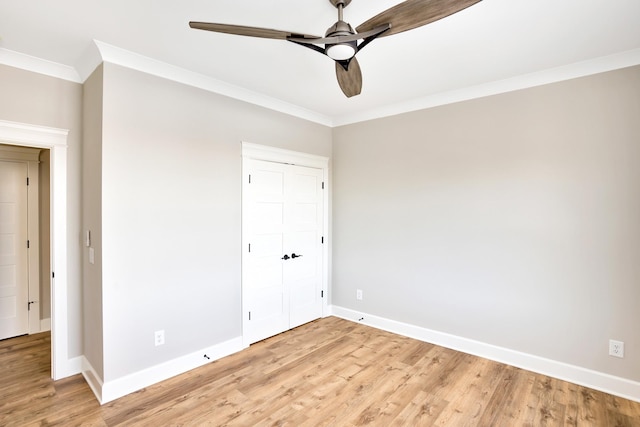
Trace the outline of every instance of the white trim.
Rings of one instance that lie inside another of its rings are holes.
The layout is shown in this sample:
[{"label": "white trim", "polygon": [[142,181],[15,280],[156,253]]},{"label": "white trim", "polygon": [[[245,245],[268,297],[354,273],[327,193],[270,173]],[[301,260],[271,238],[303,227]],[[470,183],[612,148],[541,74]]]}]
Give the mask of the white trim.
[{"label": "white trim", "polygon": [[169,64],[98,41],[94,40],[100,52],[103,61],[133,69],[219,94],[243,101],[327,126],[331,126],[331,118],[310,110],[238,86]]},{"label": "white trim", "polygon": [[0,64],[6,65],[65,80],[77,83],[82,83],[78,73],[73,67],[46,60],[3,48],[0,48]]},{"label": "white trim", "polygon": [[633,66],[640,64],[640,48],[531,73],[454,90],[434,94],[395,104],[338,116],[329,116],[210,77],[150,58],[94,39],[93,44],[87,49],[75,68],[12,51],[0,47],[0,63],[19,68],[75,82],[82,83],[101,62],[108,62],[147,73],[219,94],[330,127],[336,127],[454,103],[577,78]]},{"label": "white trim", "polygon": [[2,141],[11,144],[42,148],[50,148],[54,146],[66,146],[67,142],[68,130],[43,126],[0,120],[0,137]]},{"label": "white trim", "polygon": [[[237,337],[232,339],[143,370],[117,379],[103,383],[86,359],[82,371],[84,376],[101,404],[104,404],[131,393],[202,366],[206,364],[238,352],[246,348],[242,342],[242,337]],[[203,356],[207,355],[209,359]]]},{"label": "white trim", "polygon": [[79,75],[81,82],[84,83],[98,67],[103,61],[101,53],[95,40],[87,47],[87,48],[77,61],[75,67]]},{"label": "white trim", "polygon": [[49,318],[45,318],[47,319],[41,319],[40,322],[40,331],[43,332],[50,331],[51,329],[51,319]]},{"label": "white trim", "polygon": [[242,156],[246,158],[283,163],[295,164],[296,165],[324,169],[328,168],[328,164],[329,158],[322,156],[300,152],[268,146],[246,142],[242,142]]},{"label": "white trim", "polygon": [[90,388],[93,392],[99,402],[102,402],[102,396],[103,382],[97,372],[86,357],[82,355],[82,359],[81,368],[82,374]]},{"label": "white trim", "polygon": [[67,142],[68,130],[0,120],[0,141],[8,144],[42,148],[47,148],[51,150],[51,163],[50,167],[51,179],[51,266],[56,278],[52,279],[51,294],[51,312],[52,378],[55,380],[79,373],[81,365],[76,359],[68,359],[67,279],[67,189],[66,185],[67,173]]},{"label": "white trim", "polygon": [[365,313],[333,305],[331,309],[334,316],[426,342],[485,358],[587,387],[635,401],[640,403],[640,383],[627,379],[569,364],[469,339]]},{"label": "white trim", "polygon": [[82,371],[82,362],[85,356],[81,355],[82,356],[78,356],[71,358],[67,359],[61,369],[57,369],[60,375],[56,378],[54,376],[54,380],[58,380],[64,378],[74,375],[80,374]]},{"label": "white trim", "polygon": [[494,95],[559,82],[633,66],[640,64],[640,48],[607,56],[601,57],[514,77],[449,91],[434,94],[400,103],[394,104],[333,118],[332,126],[336,127],[430,108]]}]

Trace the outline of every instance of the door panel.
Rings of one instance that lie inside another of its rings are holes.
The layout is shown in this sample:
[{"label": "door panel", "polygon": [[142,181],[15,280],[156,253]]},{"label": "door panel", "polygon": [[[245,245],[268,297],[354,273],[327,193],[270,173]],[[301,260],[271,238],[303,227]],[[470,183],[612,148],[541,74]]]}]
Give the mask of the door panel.
[{"label": "door panel", "polygon": [[322,206],[322,184],[323,174],[322,170],[298,166],[290,166],[291,194],[289,199],[292,214],[288,229],[286,246],[292,252],[302,256],[291,260],[285,271],[285,279],[290,290],[291,305],[290,310],[290,328],[295,327],[321,317],[322,313],[322,299],[321,295],[322,287],[322,259],[321,242],[323,229]]},{"label": "door panel", "polygon": [[264,161],[246,160],[250,179],[244,187],[244,229],[247,234],[248,249],[243,261],[243,310],[245,317],[243,334],[249,343],[257,341],[318,318],[322,316],[322,258],[321,241],[323,228],[322,205],[323,200],[322,187],[323,170]]},{"label": "door panel", "polygon": [[285,174],[280,167],[264,162],[266,164],[256,164],[250,170],[251,182],[245,189],[247,193],[245,198],[247,213],[247,231],[251,237],[245,261],[249,264],[243,268],[243,303],[246,314],[245,320],[250,327],[243,331],[251,343],[279,333],[288,327],[288,295],[283,285],[283,258],[284,250],[283,233],[285,218],[284,189]]},{"label": "door panel", "polygon": [[280,261],[283,246],[282,241],[282,236],[279,234],[272,235],[256,234],[254,240],[251,244],[251,252],[253,268],[248,270],[248,274],[246,284],[248,290],[263,289],[271,288],[274,292],[278,293],[282,292],[282,282],[283,278],[282,265]]},{"label": "door panel", "polygon": [[27,239],[27,164],[23,163],[0,161],[0,339],[26,334],[28,330],[28,255],[26,243]]}]

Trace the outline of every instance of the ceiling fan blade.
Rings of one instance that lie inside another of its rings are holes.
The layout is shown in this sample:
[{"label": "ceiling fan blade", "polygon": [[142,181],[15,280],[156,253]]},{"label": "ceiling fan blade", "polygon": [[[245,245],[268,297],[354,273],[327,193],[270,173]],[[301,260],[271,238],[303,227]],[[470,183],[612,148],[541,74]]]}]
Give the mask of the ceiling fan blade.
[{"label": "ceiling fan blade", "polygon": [[349,62],[347,71],[340,62],[336,61],[335,65],[336,67],[336,74],[339,85],[343,92],[348,97],[355,96],[361,94],[362,84],[362,76],[359,64],[354,56]]},{"label": "ceiling fan blade", "polygon": [[365,22],[356,28],[357,33],[368,31],[383,24],[391,24],[391,29],[381,34],[380,37],[384,37],[416,28],[438,20],[460,11],[482,0],[407,0],[387,10],[386,10]]},{"label": "ceiling fan blade", "polygon": [[309,35],[285,31],[264,28],[215,23],[199,22],[190,21],[189,25],[191,28],[222,33],[254,37],[285,40],[292,37],[302,39],[318,39],[318,36]]}]

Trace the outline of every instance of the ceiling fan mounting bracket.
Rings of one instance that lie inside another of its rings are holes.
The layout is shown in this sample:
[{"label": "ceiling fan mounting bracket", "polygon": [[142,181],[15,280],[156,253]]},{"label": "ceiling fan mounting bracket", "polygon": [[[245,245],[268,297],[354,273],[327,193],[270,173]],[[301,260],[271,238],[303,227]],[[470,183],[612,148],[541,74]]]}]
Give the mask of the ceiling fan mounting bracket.
[{"label": "ceiling fan mounting bracket", "polygon": [[344,6],[342,7],[347,7],[351,2],[351,0],[329,0],[332,5],[337,8],[338,8],[339,4],[341,4]]}]

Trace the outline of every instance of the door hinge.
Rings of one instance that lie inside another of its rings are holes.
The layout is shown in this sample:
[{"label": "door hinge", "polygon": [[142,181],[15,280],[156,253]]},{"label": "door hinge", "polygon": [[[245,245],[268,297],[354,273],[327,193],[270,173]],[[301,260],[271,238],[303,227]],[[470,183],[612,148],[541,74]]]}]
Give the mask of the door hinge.
[{"label": "door hinge", "polygon": [[323,181],[322,183],[322,189],[326,188],[325,187],[325,183]]},{"label": "door hinge", "polygon": [[30,242],[31,241],[27,240],[27,249],[31,248],[30,247]]},{"label": "door hinge", "polygon": [[55,272],[52,272],[52,278],[55,278]]},{"label": "door hinge", "polygon": [[251,320],[251,311],[249,311],[248,314],[248,320]]},{"label": "door hinge", "polygon": [[324,298],[324,292],[325,291],[321,290],[321,298]]},{"label": "door hinge", "polygon": [[251,250],[251,245],[249,242],[248,247],[248,251],[250,254]]},{"label": "door hinge", "polygon": [[322,235],[321,240],[321,244],[324,244],[324,238]]},{"label": "door hinge", "polygon": [[251,184],[251,174],[249,174],[248,177],[248,183]]},{"label": "door hinge", "polygon": [[30,181],[28,176],[26,179],[27,183],[27,187],[28,186],[30,185]]}]

